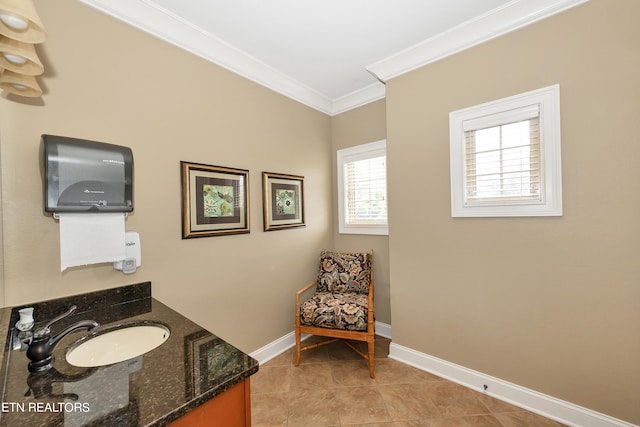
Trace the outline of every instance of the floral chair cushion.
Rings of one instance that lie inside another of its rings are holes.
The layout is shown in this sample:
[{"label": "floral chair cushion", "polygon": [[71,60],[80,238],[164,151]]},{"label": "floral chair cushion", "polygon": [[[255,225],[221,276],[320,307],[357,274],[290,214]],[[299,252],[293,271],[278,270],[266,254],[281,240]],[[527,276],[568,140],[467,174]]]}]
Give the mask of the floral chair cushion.
[{"label": "floral chair cushion", "polygon": [[320,259],[320,270],[317,283],[317,292],[357,293],[368,295],[371,276],[371,255],[368,253],[339,253],[326,251],[322,251]]},{"label": "floral chair cushion", "polygon": [[312,297],[301,304],[300,309],[300,319],[302,324],[312,326],[334,329],[338,329],[358,331],[367,331],[368,298],[367,294],[357,293],[353,292],[347,293],[316,292]]}]

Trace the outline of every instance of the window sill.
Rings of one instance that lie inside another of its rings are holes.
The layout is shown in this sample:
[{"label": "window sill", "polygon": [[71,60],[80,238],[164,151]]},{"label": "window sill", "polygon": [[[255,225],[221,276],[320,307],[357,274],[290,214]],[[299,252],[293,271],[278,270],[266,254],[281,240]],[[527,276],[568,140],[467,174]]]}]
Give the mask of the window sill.
[{"label": "window sill", "polygon": [[388,235],[388,226],[380,226],[376,227],[368,226],[354,226],[340,225],[339,230],[339,234],[349,234],[372,235]]}]

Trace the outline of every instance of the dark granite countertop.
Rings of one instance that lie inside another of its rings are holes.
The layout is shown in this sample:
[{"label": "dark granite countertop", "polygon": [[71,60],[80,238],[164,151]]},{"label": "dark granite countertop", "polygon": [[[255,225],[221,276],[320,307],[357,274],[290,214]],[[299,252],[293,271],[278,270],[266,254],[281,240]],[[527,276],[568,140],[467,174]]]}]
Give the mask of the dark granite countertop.
[{"label": "dark granite countertop", "polygon": [[165,426],[247,378],[258,371],[258,362],[218,337],[151,297],[151,282],[139,284],[32,304],[36,321],[35,329],[75,305],[79,308],[72,315],[51,327],[53,335],[79,320],[91,319],[99,322],[101,326],[136,320],[160,321],[170,328],[170,336],[162,345],[138,357],[114,364],[95,368],[81,368],[70,365],[64,358],[69,345],[87,334],[84,330],[72,333],[60,341],[53,352],[55,361],[51,370],[43,374],[30,374],[24,344],[21,348],[19,331],[13,327],[19,318],[17,310],[25,306],[0,309],[0,345],[4,344],[0,374],[3,388],[0,410],[0,426]]}]

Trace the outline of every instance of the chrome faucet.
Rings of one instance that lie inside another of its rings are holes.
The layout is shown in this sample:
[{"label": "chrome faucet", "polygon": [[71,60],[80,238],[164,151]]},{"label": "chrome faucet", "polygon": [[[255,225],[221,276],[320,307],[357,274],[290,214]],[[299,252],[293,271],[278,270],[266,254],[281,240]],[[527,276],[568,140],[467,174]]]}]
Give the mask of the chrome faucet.
[{"label": "chrome faucet", "polygon": [[36,330],[33,334],[33,338],[27,350],[27,356],[31,361],[28,366],[29,371],[33,373],[39,373],[48,371],[52,366],[54,359],[52,355],[54,349],[58,342],[67,335],[77,330],[82,329],[91,330],[100,325],[92,320],[84,320],[73,324],[55,336],[51,338],[51,325],[71,315],[78,307],[73,305],[64,313],[50,321],[43,327]]}]

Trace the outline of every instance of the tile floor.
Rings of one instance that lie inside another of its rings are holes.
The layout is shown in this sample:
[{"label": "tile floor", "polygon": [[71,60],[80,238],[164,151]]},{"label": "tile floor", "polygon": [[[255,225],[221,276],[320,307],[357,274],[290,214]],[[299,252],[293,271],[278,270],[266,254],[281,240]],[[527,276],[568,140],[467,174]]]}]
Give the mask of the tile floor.
[{"label": "tile floor", "polygon": [[251,378],[252,423],[254,427],[284,426],[289,427],[335,426],[402,427],[425,426],[432,427],[485,426],[508,427],[526,426],[545,427],[558,427],[563,425],[448,381],[423,371],[388,358],[389,339],[376,337],[376,379],[369,378],[366,361],[342,343],[338,342],[303,352],[300,367],[292,366],[295,359],[295,348],[289,350],[261,366],[259,372]]}]

